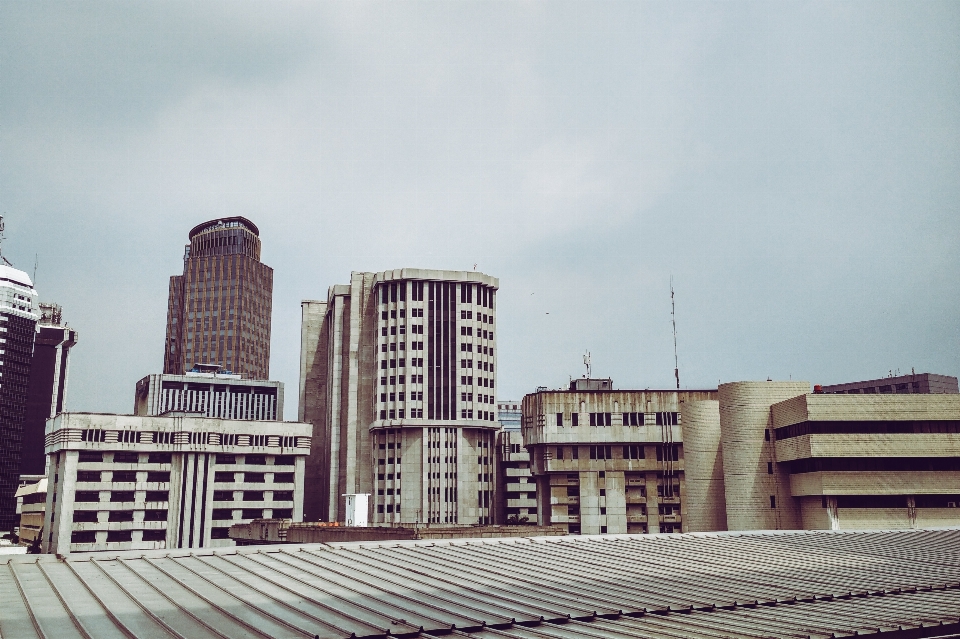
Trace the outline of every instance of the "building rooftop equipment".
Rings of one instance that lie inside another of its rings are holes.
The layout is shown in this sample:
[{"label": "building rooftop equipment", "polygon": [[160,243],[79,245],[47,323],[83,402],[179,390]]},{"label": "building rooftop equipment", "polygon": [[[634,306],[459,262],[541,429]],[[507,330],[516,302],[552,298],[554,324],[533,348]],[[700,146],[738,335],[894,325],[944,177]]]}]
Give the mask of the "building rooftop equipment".
[{"label": "building rooftop equipment", "polygon": [[4,637],[345,637],[470,637],[474,639],[557,639],[577,637],[645,638],[800,637],[807,639],[864,636],[892,639],[939,636],[960,632],[960,528],[892,531],[815,531],[582,536],[511,539],[403,541],[244,547],[226,550],[102,552],[60,558],[52,555],[0,557],[0,633]]}]

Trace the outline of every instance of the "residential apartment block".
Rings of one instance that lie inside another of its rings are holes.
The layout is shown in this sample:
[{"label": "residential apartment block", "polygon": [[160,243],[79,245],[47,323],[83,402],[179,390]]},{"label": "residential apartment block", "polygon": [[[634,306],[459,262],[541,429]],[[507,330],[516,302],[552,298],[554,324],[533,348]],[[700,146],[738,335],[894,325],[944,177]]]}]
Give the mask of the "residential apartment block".
[{"label": "residential apartment block", "polygon": [[40,318],[37,293],[28,274],[0,263],[0,532],[12,531],[18,524],[15,493],[18,489],[29,391],[30,377],[37,323]]},{"label": "residential apartment block", "polygon": [[282,420],[284,391],[283,382],[242,379],[238,374],[221,373],[216,366],[205,366],[201,365],[183,375],[157,374],[147,376],[138,381],[136,388],[134,414],[143,416],[162,415],[172,412],[188,413],[211,418],[238,420],[269,421]]},{"label": "residential apartment block", "polygon": [[228,534],[230,525],[267,517],[302,520],[305,457],[310,451],[310,425],[301,423],[229,420],[176,416],[167,417],[77,413],[62,413],[47,423],[46,448],[50,460],[47,482],[43,551],[63,554],[80,551],[167,548],[193,548],[234,545]]},{"label": "residential apartment block", "polygon": [[716,399],[716,390],[613,390],[610,380],[581,379],[572,381],[569,391],[542,390],[524,397],[522,404],[522,440],[529,453],[532,473],[537,483],[537,512],[540,525],[565,525],[571,534],[680,532],[683,527],[684,460],[679,411],[685,402]]},{"label": "residential apartment block", "polygon": [[425,523],[448,524],[492,524],[495,512],[497,411],[496,406],[496,278],[475,272],[404,269],[373,273],[353,273],[349,284],[330,287],[326,301],[303,301],[300,399],[300,420],[314,424],[314,446],[308,470],[310,487],[305,508],[309,520],[344,521],[343,494],[371,494],[369,519],[372,524]]},{"label": "residential apartment block", "polygon": [[960,394],[842,394],[810,393],[808,382],[737,382],[719,385],[719,402],[686,403],[683,407],[688,499],[700,516],[690,522],[689,530],[825,529],[904,528],[960,525]]},{"label": "residential apartment block", "polygon": [[273,270],[260,261],[261,243],[257,226],[244,217],[229,217],[212,220],[196,226],[189,233],[190,243],[185,247],[183,274],[170,277],[164,362],[164,374],[183,375],[197,364],[218,365],[222,370],[237,373],[248,379],[269,379]]}]

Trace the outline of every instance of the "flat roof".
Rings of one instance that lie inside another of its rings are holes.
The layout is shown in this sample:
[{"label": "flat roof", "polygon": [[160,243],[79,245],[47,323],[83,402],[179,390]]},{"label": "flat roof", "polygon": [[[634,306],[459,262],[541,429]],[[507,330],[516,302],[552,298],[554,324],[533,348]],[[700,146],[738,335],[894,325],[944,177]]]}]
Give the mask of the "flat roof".
[{"label": "flat roof", "polygon": [[545,537],[262,546],[202,550],[103,552],[61,557],[42,555],[0,557],[0,634],[4,637],[381,637],[448,636],[481,639],[530,639],[586,637],[645,638],[796,637],[813,638],[869,636],[893,638],[935,635],[917,628],[936,628],[938,635],[960,630],[960,528],[892,531],[801,531]]}]

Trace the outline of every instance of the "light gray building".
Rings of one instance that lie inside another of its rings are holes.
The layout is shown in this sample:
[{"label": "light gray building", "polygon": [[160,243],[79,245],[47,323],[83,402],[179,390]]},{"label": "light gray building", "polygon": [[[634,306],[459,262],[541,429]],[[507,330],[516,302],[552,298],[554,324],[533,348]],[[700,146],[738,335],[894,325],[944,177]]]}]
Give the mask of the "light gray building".
[{"label": "light gray building", "polygon": [[912,373],[908,375],[900,375],[864,381],[821,386],[823,393],[848,394],[959,394],[958,377],[929,373]]},{"label": "light gray building", "polygon": [[684,530],[684,459],[679,412],[685,402],[716,399],[716,390],[614,390],[610,379],[578,379],[572,381],[569,390],[542,390],[524,397],[522,404],[522,440],[530,456],[530,466],[537,483],[538,524],[566,526],[570,533],[581,534],[680,532]]},{"label": "light gray building", "polygon": [[342,494],[370,493],[370,522],[375,524],[424,523],[453,524],[492,524],[494,513],[496,431],[500,428],[496,408],[496,278],[475,272],[406,269],[371,273],[353,273],[349,284],[330,287],[326,301],[303,301],[300,398],[300,420],[314,424],[314,445],[308,470],[310,488],[304,509],[308,520],[344,521]]},{"label": "light gray building", "polygon": [[137,382],[136,388],[134,414],[144,416],[162,415],[172,412],[189,413],[204,417],[237,420],[270,421],[283,420],[284,387],[282,382],[244,379],[239,374],[221,373],[218,366],[198,366],[184,375],[162,374],[148,375]]},{"label": "light gray building", "polygon": [[801,381],[721,383],[717,402],[689,402],[682,407],[686,462],[686,495],[694,518],[689,518],[689,531],[780,529],[884,529],[959,526],[960,518],[960,395],[951,393],[867,394],[810,393],[810,383]]},{"label": "light gray building", "polygon": [[266,517],[302,520],[305,458],[310,449],[310,424],[212,419],[192,416],[144,416],[79,413],[62,413],[46,424],[46,451],[49,458],[43,551],[62,554],[78,551],[208,547],[233,545],[228,534],[230,525]]}]

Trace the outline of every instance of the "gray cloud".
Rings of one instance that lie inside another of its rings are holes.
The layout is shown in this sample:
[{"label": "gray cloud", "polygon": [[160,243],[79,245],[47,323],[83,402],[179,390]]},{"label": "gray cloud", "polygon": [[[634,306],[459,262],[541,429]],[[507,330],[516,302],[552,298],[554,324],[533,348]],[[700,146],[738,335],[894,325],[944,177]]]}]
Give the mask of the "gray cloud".
[{"label": "gray cloud", "polygon": [[72,377],[71,406],[87,410],[130,410],[135,379],[160,369],[167,277],[180,269],[188,228],[215,215],[244,214],[261,226],[265,262],[276,268],[272,375],[297,388],[300,299],[325,297],[327,285],[346,281],[350,271],[416,266],[482,270],[501,278],[500,319],[501,396],[518,398],[538,385],[555,386],[582,372],[581,353],[592,350],[595,372],[626,386],[669,386],[673,368],[668,279],[676,277],[682,382],[706,387],[721,379],[788,377],[830,382],[875,376],[897,367],[957,374],[960,103],[960,12],[954,3],[447,3],[443,2],[243,3],[181,4],[4,3],[0,8],[0,189],[8,219],[7,253],[28,271],[39,252],[41,296],[61,303],[81,334]]}]

